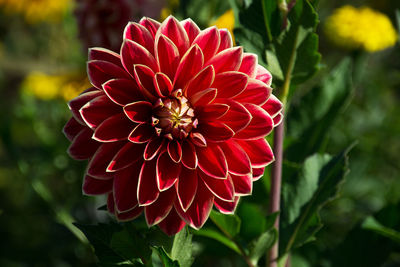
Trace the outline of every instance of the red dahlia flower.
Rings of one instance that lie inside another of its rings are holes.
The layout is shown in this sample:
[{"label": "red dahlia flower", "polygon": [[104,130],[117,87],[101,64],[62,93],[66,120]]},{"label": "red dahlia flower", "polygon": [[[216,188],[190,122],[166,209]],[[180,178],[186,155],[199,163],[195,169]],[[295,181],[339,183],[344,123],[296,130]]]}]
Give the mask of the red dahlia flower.
[{"label": "red dahlia flower", "polygon": [[179,232],[186,223],[197,230],[206,222],[213,205],[222,213],[233,213],[240,197],[251,194],[253,182],[262,176],[265,166],[272,162],[274,158],[270,146],[264,138],[282,119],[282,105],[276,97],[271,94],[271,74],[258,64],[256,55],[243,52],[242,47],[232,47],[232,38],[227,30],[211,27],[201,31],[193,21],[189,19],[180,22],[170,16],[162,24],[145,17],[138,23],[130,23],[126,26],[120,54],[101,48],[94,48],[89,51],[88,75],[93,86],[69,103],[73,116],[65,126],[64,131],[68,139],[72,141],[69,152],[72,157],[79,160],[90,159],[83,184],[83,192],[88,195],[108,194],[108,210],[120,220],[134,219],[143,212],[149,227],[156,224],[169,235]]}]

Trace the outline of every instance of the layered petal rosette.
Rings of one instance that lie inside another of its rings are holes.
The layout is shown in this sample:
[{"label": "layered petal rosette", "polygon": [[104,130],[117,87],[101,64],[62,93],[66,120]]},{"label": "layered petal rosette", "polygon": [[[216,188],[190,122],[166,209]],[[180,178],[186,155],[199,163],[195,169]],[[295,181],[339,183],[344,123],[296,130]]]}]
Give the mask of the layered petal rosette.
[{"label": "layered petal rosette", "polygon": [[69,154],[76,159],[89,161],[83,184],[83,192],[88,195],[108,194],[108,210],[121,221],[134,219],[143,212],[149,226],[158,225],[166,233],[170,235],[177,233],[187,224],[196,229],[200,228],[205,223],[213,206],[222,213],[233,213],[240,197],[251,194],[253,182],[262,176],[265,166],[272,162],[274,157],[270,147],[265,138],[282,119],[282,104],[271,92],[271,74],[258,64],[256,55],[243,52],[242,47],[232,47],[232,37],[227,30],[211,27],[201,31],[193,21],[189,19],[180,22],[170,16],[161,24],[149,18],[144,18],[138,23],[129,23],[125,29],[120,54],[101,48],[92,48],[89,52],[88,75],[93,86],[68,103],[73,115],[63,130],[70,141]]}]

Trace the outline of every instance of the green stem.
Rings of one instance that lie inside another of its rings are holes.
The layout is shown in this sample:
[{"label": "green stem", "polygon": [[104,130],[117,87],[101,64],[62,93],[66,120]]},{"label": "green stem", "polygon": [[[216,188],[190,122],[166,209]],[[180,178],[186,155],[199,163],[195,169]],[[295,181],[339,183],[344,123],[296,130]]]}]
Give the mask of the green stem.
[{"label": "green stem", "polygon": [[239,242],[238,242],[225,230],[218,224],[218,222],[211,217],[210,218],[213,222],[225,236],[235,243],[235,244],[238,248],[243,258],[249,267],[256,267],[252,262],[251,260],[244,249]]}]

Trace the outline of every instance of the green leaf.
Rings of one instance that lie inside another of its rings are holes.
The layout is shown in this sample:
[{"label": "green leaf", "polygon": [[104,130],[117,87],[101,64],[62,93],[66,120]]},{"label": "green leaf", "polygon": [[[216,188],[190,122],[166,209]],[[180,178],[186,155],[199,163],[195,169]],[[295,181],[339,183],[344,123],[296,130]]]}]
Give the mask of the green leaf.
[{"label": "green leaf", "polygon": [[180,266],[177,260],[173,260],[166,252],[163,247],[152,247],[153,251],[155,251],[159,257],[163,265],[163,267],[178,267]]},{"label": "green leaf", "polygon": [[400,232],[390,228],[383,225],[379,222],[372,216],[368,216],[365,220],[362,225],[362,228],[369,230],[370,230],[388,238],[400,244]]},{"label": "green leaf", "polygon": [[320,229],[322,225],[318,214],[320,209],[329,201],[336,197],[340,185],[348,171],[348,159],[347,155],[353,145],[341,153],[333,158],[327,155],[313,155],[306,160],[299,175],[295,176],[288,180],[284,180],[282,187],[283,206],[282,210],[284,211],[282,218],[281,238],[280,242],[285,254],[293,248],[301,245],[314,239],[314,234]]},{"label": "green leaf", "polygon": [[296,102],[292,104],[287,116],[287,137],[295,141],[288,146],[285,151],[288,160],[294,162],[302,162],[308,156],[319,151],[322,146],[331,126],[347,105],[352,94],[352,65],[350,59],[346,58],[323,80],[321,85],[314,88]]},{"label": "green leaf", "polygon": [[188,231],[186,227],[185,228],[175,235],[171,252],[171,255],[172,259],[176,260],[179,262],[180,266],[185,267],[191,266],[194,260],[192,253],[193,248],[192,243],[192,234]]},{"label": "green leaf", "polygon": [[234,251],[241,255],[241,253],[239,247],[231,240],[222,234],[218,231],[213,229],[207,228],[203,228],[197,231],[194,231],[194,234],[201,236],[207,237],[218,241]]},{"label": "green leaf", "polygon": [[251,245],[250,252],[249,256],[252,263],[256,266],[257,266],[259,259],[265,254],[268,249],[270,249],[277,240],[278,234],[277,230],[274,228],[272,228],[260,235]]},{"label": "green leaf", "polygon": [[139,258],[143,260],[149,260],[151,255],[151,251],[144,238],[139,236],[132,230],[128,230],[120,225],[115,223],[92,225],[75,224],[73,224],[83,232],[93,247],[96,255],[98,257],[100,266],[114,266],[118,265],[129,266],[144,266],[139,260]]},{"label": "green leaf", "polygon": [[272,213],[267,216],[266,219],[265,229],[269,229],[268,230],[272,228],[273,227],[277,217],[278,216],[280,212],[278,211],[273,213]]},{"label": "green leaf", "polygon": [[217,226],[220,229],[228,236],[232,238],[236,236],[239,233],[240,229],[241,222],[240,218],[236,215],[227,215],[219,213],[213,210],[212,209],[210,216],[211,219]]}]

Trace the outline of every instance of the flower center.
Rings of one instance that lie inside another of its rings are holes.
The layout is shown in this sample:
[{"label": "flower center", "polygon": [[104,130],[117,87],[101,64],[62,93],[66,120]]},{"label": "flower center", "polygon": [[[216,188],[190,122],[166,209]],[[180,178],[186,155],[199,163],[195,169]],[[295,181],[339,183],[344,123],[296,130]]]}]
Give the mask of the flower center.
[{"label": "flower center", "polygon": [[182,139],[186,138],[192,129],[197,127],[198,121],[194,117],[194,111],[191,107],[189,102],[187,98],[182,95],[182,90],[178,89],[173,92],[170,98],[159,98],[153,106],[153,111],[152,124],[155,128],[158,134],[159,135],[164,134],[164,136],[170,139]]}]

